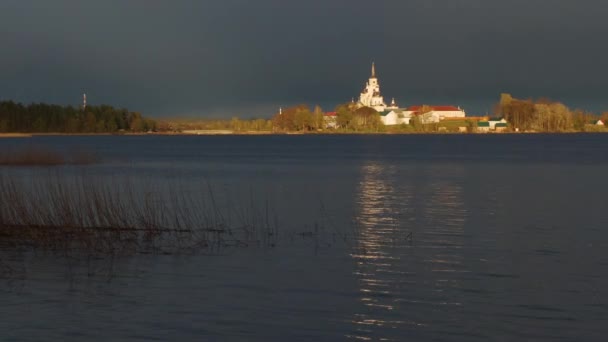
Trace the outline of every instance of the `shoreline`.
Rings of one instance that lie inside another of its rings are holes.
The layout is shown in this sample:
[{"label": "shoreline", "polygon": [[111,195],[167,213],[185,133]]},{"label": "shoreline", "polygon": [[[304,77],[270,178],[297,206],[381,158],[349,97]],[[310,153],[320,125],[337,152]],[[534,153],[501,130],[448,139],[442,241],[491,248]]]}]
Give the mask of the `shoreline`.
[{"label": "shoreline", "polygon": [[32,136],[32,134],[26,133],[0,133],[0,138],[31,138]]},{"label": "shoreline", "polygon": [[608,132],[596,131],[587,132],[583,131],[547,132],[524,131],[524,132],[464,132],[341,132],[331,131],[309,132],[282,132],[260,131],[239,131],[239,132],[224,130],[198,130],[200,131],[176,132],[124,133],[0,133],[0,138],[30,138],[40,136],[136,136],[212,136],[243,135],[254,136],[283,135],[380,135],[508,135],[551,134],[600,134]]}]

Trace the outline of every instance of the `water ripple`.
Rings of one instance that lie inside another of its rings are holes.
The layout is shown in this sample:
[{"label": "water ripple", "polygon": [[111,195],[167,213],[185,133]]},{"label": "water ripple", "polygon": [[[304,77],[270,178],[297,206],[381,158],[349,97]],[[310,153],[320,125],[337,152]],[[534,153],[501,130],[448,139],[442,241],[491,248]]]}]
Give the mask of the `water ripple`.
[{"label": "water ripple", "polygon": [[[423,188],[402,179],[393,166],[380,163],[368,163],[361,168],[361,179],[355,201],[358,209],[356,220],[359,226],[358,244],[355,252],[351,254],[356,266],[354,273],[359,282],[360,300],[365,309],[353,322],[367,327],[364,336],[387,324],[387,311],[396,313],[405,320],[390,321],[395,328],[420,328],[430,325],[420,313],[414,313],[410,310],[412,305],[423,308],[422,312],[439,308],[461,308],[463,302],[447,298],[443,290],[460,286],[459,278],[470,272],[465,267],[460,251],[464,248],[464,226],[467,214],[462,202],[462,189],[458,184],[448,181],[430,182],[427,188]],[[391,335],[375,335],[391,340]],[[412,290],[421,297],[411,298]],[[420,196],[430,199],[421,202]],[[425,250],[421,255],[417,257],[417,252]]]}]

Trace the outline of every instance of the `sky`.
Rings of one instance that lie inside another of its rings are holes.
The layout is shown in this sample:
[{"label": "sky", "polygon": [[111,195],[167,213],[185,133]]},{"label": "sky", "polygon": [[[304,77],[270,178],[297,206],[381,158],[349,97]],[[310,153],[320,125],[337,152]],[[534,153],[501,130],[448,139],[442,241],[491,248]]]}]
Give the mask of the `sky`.
[{"label": "sky", "polygon": [[0,7],[0,100],[79,105],[84,92],[90,104],[108,104],[140,112],[150,117],[270,117],[280,108],[301,103],[321,105],[326,111],[357,97],[364,87],[374,60],[385,102],[394,97],[401,107],[421,104],[462,106],[470,116],[489,113],[503,91],[519,98],[546,97],[564,102],[569,107],[608,112],[608,20],[608,3],[604,0],[345,0],[171,0],[1,0]]}]

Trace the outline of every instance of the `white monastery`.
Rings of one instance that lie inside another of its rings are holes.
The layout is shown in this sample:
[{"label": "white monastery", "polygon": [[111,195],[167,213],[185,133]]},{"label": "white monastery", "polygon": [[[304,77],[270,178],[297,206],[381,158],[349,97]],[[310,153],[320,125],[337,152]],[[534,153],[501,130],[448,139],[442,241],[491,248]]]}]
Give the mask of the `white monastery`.
[{"label": "white monastery", "polygon": [[376,76],[375,68],[375,64],[372,62],[371,76],[366,84],[365,88],[361,94],[359,100],[358,105],[361,107],[365,106],[370,107],[374,109],[379,112],[383,112],[387,109],[398,109],[393,98],[391,105],[387,106],[384,102],[384,100],[380,93],[380,86],[378,80]]},{"label": "white monastery", "polygon": [[419,115],[422,123],[434,123],[449,118],[465,118],[465,112],[460,107],[450,106],[431,106],[431,111],[424,113],[419,113],[423,106],[411,106],[408,108],[399,108],[395,102],[394,97],[391,104],[387,106],[380,92],[380,87],[378,79],[376,75],[375,64],[372,62],[371,75],[363,91],[360,95],[357,105],[360,107],[366,106],[374,109],[380,113],[382,122],[387,125],[409,124],[412,117]]}]

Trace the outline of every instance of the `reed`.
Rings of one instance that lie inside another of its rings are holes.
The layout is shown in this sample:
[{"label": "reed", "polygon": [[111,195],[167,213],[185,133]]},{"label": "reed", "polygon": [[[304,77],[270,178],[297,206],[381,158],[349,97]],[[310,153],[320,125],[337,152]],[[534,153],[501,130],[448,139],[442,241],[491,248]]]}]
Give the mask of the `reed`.
[{"label": "reed", "polygon": [[279,234],[277,216],[271,212],[267,203],[260,205],[253,201],[249,207],[219,208],[210,186],[194,191],[179,186],[142,184],[130,179],[103,181],[87,175],[65,176],[50,173],[43,176],[20,178],[12,174],[0,173],[0,248],[28,247],[33,249],[66,253],[82,252],[94,255],[127,255],[139,253],[173,254],[178,253],[217,253],[226,249],[251,246],[274,247]]}]

